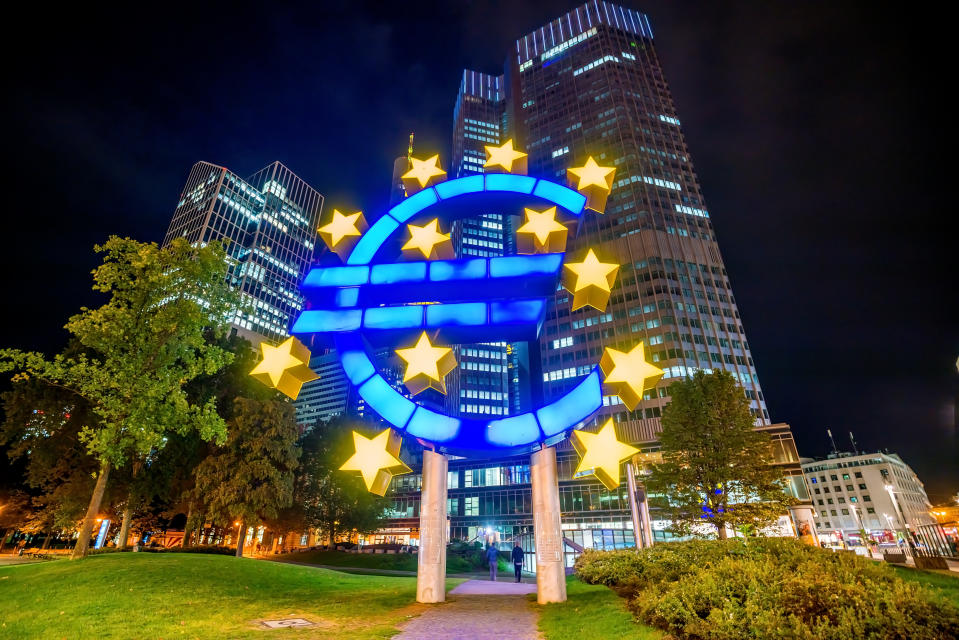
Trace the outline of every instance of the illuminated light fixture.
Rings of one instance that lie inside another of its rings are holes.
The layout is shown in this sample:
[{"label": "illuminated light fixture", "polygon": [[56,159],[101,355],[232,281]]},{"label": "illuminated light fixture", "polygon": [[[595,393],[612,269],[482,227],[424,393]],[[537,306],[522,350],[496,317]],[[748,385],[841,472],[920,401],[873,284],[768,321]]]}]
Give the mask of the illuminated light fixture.
[{"label": "illuminated light fixture", "polygon": [[646,361],[644,351],[644,343],[640,342],[628,352],[623,352],[609,347],[605,348],[600,364],[604,379],[604,392],[616,394],[630,411],[634,410],[641,400],[645,389],[653,387],[664,374],[663,370]]},{"label": "illuminated light fixture", "polygon": [[431,388],[443,394],[447,393],[445,377],[457,364],[451,348],[433,346],[425,331],[420,336],[417,342],[413,347],[395,350],[397,354],[408,364],[402,381],[414,396],[427,389]]},{"label": "illuminated light fixture", "polygon": [[437,182],[444,180],[447,174],[439,165],[439,156],[435,155],[425,160],[420,160],[414,157],[410,157],[411,169],[401,177],[405,189],[408,195],[412,195]]},{"label": "illuminated light fixture", "polygon": [[617,263],[604,263],[599,260],[591,248],[582,263],[565,263],[562,275],[562,286],[573,295],[571,310],[576,310],[585,306],[590,306],[601,311],[605,311],[619,267]]},{"label": "illuminated light fixture", "polygon": [[570,183],[576,183],[575,189],[587,198],[586,207],[600,213],[604,213],[607,199],[612,188],[616,170],[615,167],[602,167],[590,156],[583,167],[571,167],[567,169],[567,178]]},{"label": "illuminated light fixture", "polygon": [[303,384],[320,378],[309,366],[310,350],[295,337],[291,337],[278,346],[271,346],[265,342],[261,343],[262,359],[250,373],[251,376],[270,387],[276,389],[295,401]]},{"label": "illuminated light fixture", "polygon": [[353,430],[355,452],[339,469],[343,471],[354,471],[360,473],[369,492],[383,497],[393,476],[410,473],[411,469],[399,458],[401,443],[401,437],[391,429],[387,428],[372,438],[368,438]]},{"label": "illuminated light fixture", "polygon": [[410,235],[409,240],[403,245],[402,250],[405,256],[412,258],[424,257],[428,260],[452,259],[456,256],[449,233],[442,233],[439,228],[438,218],[433,220],[422,226],[407,224],[407,228]]},{"label": "illuminated light fixture", "polygon": [[572,432],[570,439],[573,446],[581,458],[573,477],[595,476],[608,490],[613,490],[620,485],[620,463],[624,460],[639,452],[637,448],[619,441],[616,436],[613,420],[610,418],[597,434],[581,430],[576,430]]},{"label": "illuminated light fixture", "polygon": [[540,212],[525,207],[526,222],[516,230],[517,252],[521,254],[556,253],[565,251],[568,233],[568,229],[561,223],[556,220],[557,208],[554,206]]},{"label": "illuminated light fixture", "polygon": [[369,226],[362,212],[346,215],[333,208],[332,218],[330,222],[316,229],[321,238],[330,250],[336,253],[344,262]]},{"label": "illuminated light fixture", "polygon": [[485,145],[486,155],[486,161],[483,167],[487,173],[500,171],[501,172],[526,175],[528,171],[528,155],[513,148],[513,140],[509,139],[502,145],[498,147],[490,145]]}]

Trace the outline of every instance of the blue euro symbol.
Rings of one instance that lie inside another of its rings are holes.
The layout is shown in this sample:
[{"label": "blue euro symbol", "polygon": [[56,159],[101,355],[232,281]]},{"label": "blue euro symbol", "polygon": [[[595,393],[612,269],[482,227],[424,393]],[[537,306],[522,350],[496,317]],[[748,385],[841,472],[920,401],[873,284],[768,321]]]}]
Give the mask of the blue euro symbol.
[{"label": "blue euro symbol", "polygon": [[388,211],[364,233],[342,266],[316,267],[309,272],[300,287],[310,306],[296,320],[290,332],[297,336],[315,335],[335,348],[346,375],[366,403],[394,428],[451,454],[513,455],[557,442],[603,406],[598,366],[565,395],[532,411],[496,419],[477,419],[446,415],[402,395],[377,371],[370,349],[414,339],[422,331],[436,332],[444,344],[537,339],[545,316],[547,297],[556,292],[563,253],[406,262],[377,261],[378,254],[399,253],[399,239],[395,234],[405,223],[428,216],[450,221],[490,211],[522,211],[523,206],[557,206],[576,218],[583,214],[585,197],[569,188],[547,180],[512,174],[485,174],[449,180],[415,193]]}]

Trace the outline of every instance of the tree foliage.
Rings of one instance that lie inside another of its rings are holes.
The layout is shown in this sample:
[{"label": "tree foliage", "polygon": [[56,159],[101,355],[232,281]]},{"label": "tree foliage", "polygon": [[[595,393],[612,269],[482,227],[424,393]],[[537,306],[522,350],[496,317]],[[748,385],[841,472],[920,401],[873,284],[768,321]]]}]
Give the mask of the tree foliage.
[{"label": "tree foliage", "polygon": [[88,403],[95,418],[81,428],[80,439],[99,464],[98,476],[74,555],[85,555],[96,513],[111,469],[163,447],[168,433],[198,432],[203,439],[223,441],[227,431],[213,399],[201,404],[190,403],[184,385],[202,374],[211,375],[230,362],[231,353],[205,339],[205,331],[222,328],[237,299],[226,282],[227,256],[219,243],[193,247],[182,238],[165,247],[114,236],[95,250],[104,255],[103,263],[93,272],[94,290],[108,295],[108,302],[95,309],[84,308],[65,325],[84,350],[61,353],[51,360],[38,353],[7,349],[0,351],[0,370],[14,370],[69,391]]},{"label": "tree foliage", "polygon": [[324,423],[320,422],[300,440],[303,451],[302,468],[298,479],[300,500],[303,506],[305,522],[309,525],[321,529],[333,543],[339,533],[371,533],[384,524],[388,500],[368,492],[359,476],[338,470],[353,452],[352,430],[373,432],[375,427],[352,418],[338,417]]},{"label": "tree foliage", "polygon": [[678,532],[689,533],[696,524],[712,524],[720,538],[726,538],[726,524],[735,528],[745,525],[761,528],[775,522],[795,500],[787,492],[781,471],[774,466],[772,445],[768,434],[755,430],[748,400],[730,373],[719,371],[709,374],[699,371],[690,378],[670,386],[671,403],[663,411],[661,441],[663,462],[654,466],[648,485],[651,492],[666,496],[660,505]]}]

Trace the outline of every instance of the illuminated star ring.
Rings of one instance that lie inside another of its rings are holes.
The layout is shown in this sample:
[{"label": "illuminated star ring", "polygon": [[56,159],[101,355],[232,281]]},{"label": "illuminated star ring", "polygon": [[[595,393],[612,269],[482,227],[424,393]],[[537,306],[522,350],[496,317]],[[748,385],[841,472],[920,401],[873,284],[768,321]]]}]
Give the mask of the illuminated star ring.
[{"label": "illuminated star ring", "polygon": [[495,419],[481,419],[449,416],[403,396],[377,371],[371,351],[376,346],[393,346],[400,340],[413,340],[423,332],[438,333],[446,344],[537,339],[544,319],[548,297],[555,293],[564,253],[400,262],[375,262],[382,249],[399,255],[406,225],[414,219],[438,218],[447,222],[491,210],[523,211],[523,206],[557,207],[573,219],[580,219],[586,204],[586,196],[552,181],[514,174],[484,174],[444,181],[420,190],[389,210],[364,233],[341,266],[312,268],[300,288],[311,304],[295,322],[291,333],[328,338],[337,351],[346,376],[366,403],[394,428],[451,454],[512,455],[559,442],[602,407],[602,387],[598,365],[568,393],[533,411]]}]

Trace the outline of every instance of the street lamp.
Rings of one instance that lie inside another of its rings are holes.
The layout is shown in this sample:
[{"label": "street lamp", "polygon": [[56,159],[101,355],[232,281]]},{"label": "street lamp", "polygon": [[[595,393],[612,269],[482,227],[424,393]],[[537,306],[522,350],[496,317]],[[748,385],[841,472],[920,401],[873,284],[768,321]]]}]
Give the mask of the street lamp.
[{"label": "street lamp", "polygon": [[897,517],[901,526],[902,535],[906,543],[907,548],[911,554],[912,548],[912,540],[906,528],[904,514],[895,494],[894,486],[888,483],[883,486],[889,495],[897,513]]}]

